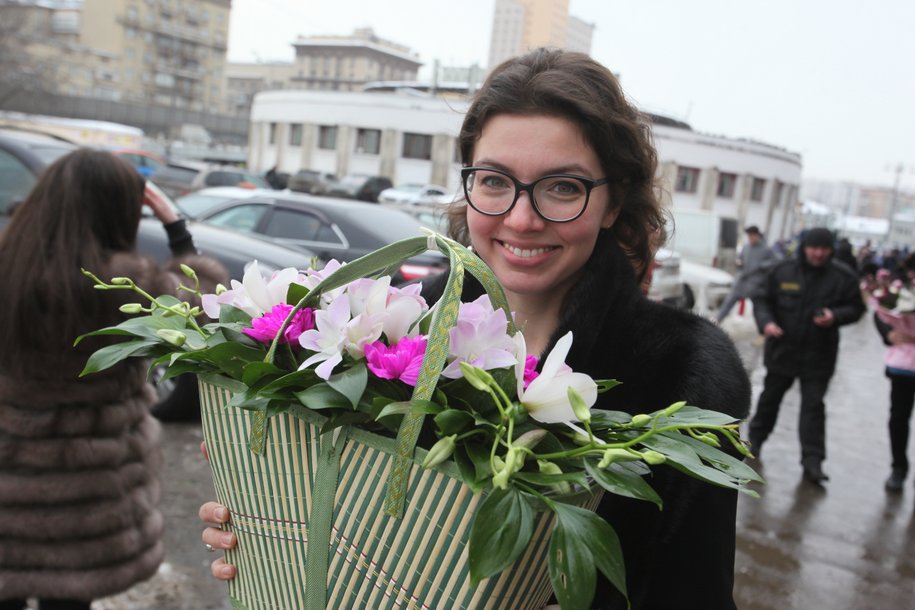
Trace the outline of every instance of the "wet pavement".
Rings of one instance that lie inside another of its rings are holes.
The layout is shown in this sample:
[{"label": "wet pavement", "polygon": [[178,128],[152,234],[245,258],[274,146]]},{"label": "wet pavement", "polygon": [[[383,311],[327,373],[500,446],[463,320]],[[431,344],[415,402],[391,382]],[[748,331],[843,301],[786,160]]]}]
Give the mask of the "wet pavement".
[{"label": "wet pavement", "polygon": [[[824,467],[830,478],[823,489],[802,481],[797,436],[798,390],[795,385],[785,397],[777,426],[767,442],[762,462],[755,462],[767,480],[758,499],[741,496],[738,512],[735,598],[741,610],[788,610],[915,609],[915,518],[912,513],[915,489],[910,478],[902,495],[886,495],[882,485],[890,470],[887,431],[889,384],[882,371],[883,346],[869,316],[843,330],[838,369],[827,395],[827,460]],[[203,548],[196,512],[201,502],[214,497],[207,465],[198,451],[201,438],[198,424],[164,424],[165,462],[162,505],[167,519],[167,560],[155,577],[118,596],[95,601],[92,610],[231,610],[222,584],[209,577],[209,562],[215,557]],[[760,363],[760,341],[749,319],[734,315],[722,325],[732,335],[751,374],[756,399],[765,373]]]}]

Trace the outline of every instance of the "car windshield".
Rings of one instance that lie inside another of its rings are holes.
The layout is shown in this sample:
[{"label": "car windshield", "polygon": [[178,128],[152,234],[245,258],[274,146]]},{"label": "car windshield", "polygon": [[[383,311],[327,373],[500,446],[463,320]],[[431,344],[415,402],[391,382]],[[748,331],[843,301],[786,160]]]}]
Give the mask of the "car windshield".
[{"label": "car windshield", "polygon": [[380,243],[375,247],[423,234],[421,229],[422,223],[407,214],[384,207],[366,206],[360,206],[358,211],[347,211],[349,222],[360,227],[367,233],[380,236]]}]

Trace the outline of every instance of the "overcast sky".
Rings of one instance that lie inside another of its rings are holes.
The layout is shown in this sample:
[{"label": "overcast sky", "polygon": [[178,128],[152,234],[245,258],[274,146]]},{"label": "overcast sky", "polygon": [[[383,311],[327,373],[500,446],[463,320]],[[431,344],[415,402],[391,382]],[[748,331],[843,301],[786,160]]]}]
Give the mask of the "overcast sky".
[{"label": "overcast sky", "polygon": [[[759,140],[802,154],[805,178],[855,181],[875,185],[893,186],[895,168],[902,163],[902,188],[915,191],[915,0],[571,0],[570,13],[596,25],[591,55],[619,75],[625,91],[639,107],[688,121],[696,131]],[[230,61],[293,60],[292,41],[299,35],[345,35],[360,27],[372,27],[378,36],[410,47],[425,64],[421,77],[437,58],[443,65],[487,64],[494,0],[233,0],[229,39]]]}]

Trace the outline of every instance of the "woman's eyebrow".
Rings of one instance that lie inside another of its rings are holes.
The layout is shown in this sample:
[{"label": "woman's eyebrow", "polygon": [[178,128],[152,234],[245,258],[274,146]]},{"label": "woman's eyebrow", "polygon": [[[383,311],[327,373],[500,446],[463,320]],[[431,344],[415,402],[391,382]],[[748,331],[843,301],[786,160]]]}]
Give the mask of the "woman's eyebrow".
[{"label": "woman's eyebrow", "polygon": [[[585,167],[577,163],[562,165],[551,167],[539,172],[539,176],[544,176],[558,174],[573,174],[587,177],[591,174]],[[494,160],[484,158],[474,161],[473,166],[478,167],[488,167],[500,170],[514,176],[516,175],[514,171],[504,164]]]}]

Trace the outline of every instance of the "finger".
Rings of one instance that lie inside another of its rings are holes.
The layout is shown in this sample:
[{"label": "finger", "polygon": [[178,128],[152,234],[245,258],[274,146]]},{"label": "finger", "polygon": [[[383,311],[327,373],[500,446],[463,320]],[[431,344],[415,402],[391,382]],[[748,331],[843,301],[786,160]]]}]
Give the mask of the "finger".
[{"label": "finger", "polygon": [[225,523],[229,521],[229,512],[226,507],[216,502],[211,501],[202,505],[199,510],[199,518],[206,523]]},{"label": "finger", "polygon": [[201,442],[200,449],[205,459],[205,460],[209,461],[208,451],[207,449],[206,442],[205,440]]},{"label": "finger", "polygon": [[211,567],[211,571],[214,577],[220,580],[230,580],[235,577],[236,570],[235,566],[226,563],[224,558],[220,557],[212,562]]},{"label": "finger", "polygon": [[201,537],[204,543],[210,545],[213,549],[228,550],[233,549],[237,543],[237,539],[234,533],[224,531],[214,527],[204,529]]}]

